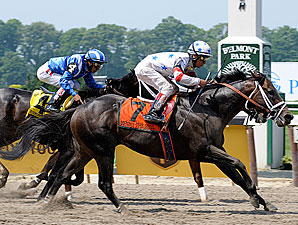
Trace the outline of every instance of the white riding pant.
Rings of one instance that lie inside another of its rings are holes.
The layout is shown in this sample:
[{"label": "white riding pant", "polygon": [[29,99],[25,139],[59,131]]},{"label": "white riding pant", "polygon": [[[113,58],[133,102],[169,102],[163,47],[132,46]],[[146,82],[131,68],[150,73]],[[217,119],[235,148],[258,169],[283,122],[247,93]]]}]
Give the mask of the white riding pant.
[{"label": "white riding pant", "polygon": [[153,87],[157,90],[159,91],[159,93],[166,95],[166,99],[170,96],[175,93],[174,87],[168,82],[164,76],[157,71],[153,69],[150,67],[150,63],[147,63],[143,61],[142,61],[136,66],[135,71],[135,73],[138,79]]},{"label": "white riding pant", "polygon": [[[48,63],[47,61],[46,63],[39,67],[39,68],[37,71],[37,76],[39,80],[45,83],[52,85],[56,87],[60,87],[60,82],[59,84],[60,79],[62,76],[62,74],[55,73],[49,70]],[[78,81],[74,80],[70,80],[69,83],[72,88],[76,90],[79,90],[80,88],[80,84]]]}]

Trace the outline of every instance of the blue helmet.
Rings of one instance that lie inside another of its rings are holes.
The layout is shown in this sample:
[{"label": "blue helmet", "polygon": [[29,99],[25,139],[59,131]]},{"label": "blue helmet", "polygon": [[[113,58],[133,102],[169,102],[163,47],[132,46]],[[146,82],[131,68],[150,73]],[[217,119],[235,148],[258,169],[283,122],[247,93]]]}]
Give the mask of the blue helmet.
[{"label": "blue helmet", "polygon": [[89,50],[85,55],[85,61],[95,62],[97,63],[104,64],[102,63],[107,63],[104,53],[99,50],[95,49],[91,49],[93,50]]}]

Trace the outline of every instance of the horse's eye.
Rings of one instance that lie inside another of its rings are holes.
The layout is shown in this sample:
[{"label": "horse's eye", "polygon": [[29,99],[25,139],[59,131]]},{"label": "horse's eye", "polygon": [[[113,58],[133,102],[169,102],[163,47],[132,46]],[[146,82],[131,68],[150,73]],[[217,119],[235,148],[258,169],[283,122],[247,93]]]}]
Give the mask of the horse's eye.
[{"label": "horse's eye", "polygon": [[270,89],[267,91],[269,95],[274,95],[275,93],[276,92],[272,89]]}]

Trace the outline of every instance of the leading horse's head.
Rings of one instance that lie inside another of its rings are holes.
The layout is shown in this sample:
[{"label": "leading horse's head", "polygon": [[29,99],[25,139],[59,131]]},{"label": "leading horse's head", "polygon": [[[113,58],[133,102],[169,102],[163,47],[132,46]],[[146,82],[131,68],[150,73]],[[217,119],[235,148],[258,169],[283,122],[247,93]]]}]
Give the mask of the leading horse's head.
[{"label": "leading horse's head", "polygon": [[250,112],[256,120],[256,122],[260,122],[263,123],[270,119],[274,120],[276,124],[280,127],[285,126],[290,124],[293,118],[292,114],[286,106],[286,104],[280,96],[278,92],[270,80],[266,78],[266,76],[262,74],[257,72],[253,72],[252,75],[253,79],[250,80],[253,82],[253,90],[249,97],[261,106],[256,105],[251,108],[252,104],[251,102],[247,101],[245,105],[246,110]]}]

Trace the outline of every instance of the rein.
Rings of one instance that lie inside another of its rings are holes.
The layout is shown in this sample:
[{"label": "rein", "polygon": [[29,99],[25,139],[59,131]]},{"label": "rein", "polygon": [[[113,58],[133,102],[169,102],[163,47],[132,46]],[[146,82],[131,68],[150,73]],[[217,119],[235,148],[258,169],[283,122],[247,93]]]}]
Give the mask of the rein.
[{"label": "rein", "polygon": [[226,83],[217,83],[219,84],[227,87],[231,89],[246,99],[261,109],[267,112],[268,114],[270,111],[270,110],[262,106],[253,100],[249,97],[242,93],[242,92],[231,85]]},{"label": "rein", "polygon": [[[262,110],[268,113],[268,115],[267,120],[271,118],[274,120],[276,120],[279,116],[286,105],[284,101],[282,101],[274,105],[271,102],[264,91],[262,87],[257,80],[256,82],[255,80],[255,85],[256,87],[252,93],[248,96],[247,96],[239,90],[232,86],[232,85],[225,83],[217,83],[219,84],[227,87],[234,91],[246,99],[247,99],[247,102],[245,104],[246,109],[248,109],[247,105],[249,101],[250,102]],[[260,91],[265,103],[267,107],[267,108],[264,107],[258,103],[253,100],[252,97],[255,93],[258,89]],[[280,107],[279,111],[274,111],[279,107]]]},{"label": "rein", "polygon": [[126,97],[124,94],[118,91],[114,88],[112,86],[111,91],[112,89],[113,93],[121,96]]}]

